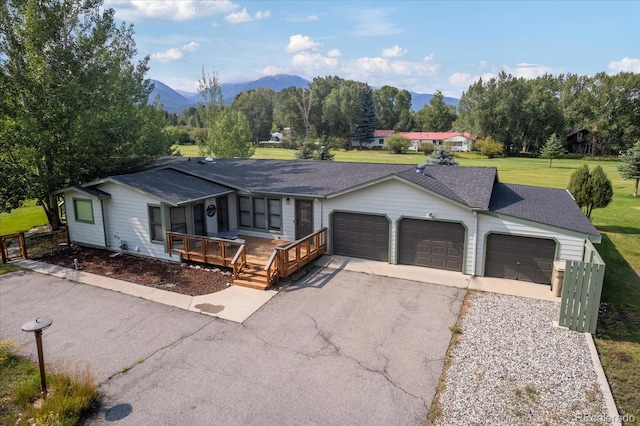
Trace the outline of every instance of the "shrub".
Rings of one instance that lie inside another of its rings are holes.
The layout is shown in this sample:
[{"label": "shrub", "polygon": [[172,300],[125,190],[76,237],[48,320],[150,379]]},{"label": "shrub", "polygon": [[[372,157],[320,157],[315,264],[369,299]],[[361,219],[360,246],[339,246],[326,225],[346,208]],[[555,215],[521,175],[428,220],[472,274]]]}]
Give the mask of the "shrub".
[{"label": "shrub", "polygon": [[504,147],[503,143],[497,141],[489,136],[482,139],[477,140],[474,144],[474,150],[479,151],[483,155],[492,158],[502,156],[504,151]]},{"label": "shrub", "polygon": [[435,147],[432,143],[428,142],[420,142],[418,146],[418,151],[424,153],[424,155],[429,155],[434,151]]},{"label": "shrub", "polygon": [[399,154],[403,153],[407,149],[411,146],[411,141],[407,138],[403,136],[398,134],[394,134],[387,138],[385,141],[390,150],[394,153]]}]

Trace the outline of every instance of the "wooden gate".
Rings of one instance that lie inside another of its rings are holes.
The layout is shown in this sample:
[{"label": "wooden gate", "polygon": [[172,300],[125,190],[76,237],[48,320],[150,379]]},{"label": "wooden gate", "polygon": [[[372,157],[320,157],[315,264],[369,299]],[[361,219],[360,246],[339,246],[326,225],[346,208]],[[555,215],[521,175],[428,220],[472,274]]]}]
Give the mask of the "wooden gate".
[{"label": "wooden gate", "polygon": [[591,243],[587,241],[585,253],[585,261],[566,261],[566,267],[564,275],[559,321],[559,325],[576,331],[583,332],[595,333],[598,316],[605,269],[605,263]]}]

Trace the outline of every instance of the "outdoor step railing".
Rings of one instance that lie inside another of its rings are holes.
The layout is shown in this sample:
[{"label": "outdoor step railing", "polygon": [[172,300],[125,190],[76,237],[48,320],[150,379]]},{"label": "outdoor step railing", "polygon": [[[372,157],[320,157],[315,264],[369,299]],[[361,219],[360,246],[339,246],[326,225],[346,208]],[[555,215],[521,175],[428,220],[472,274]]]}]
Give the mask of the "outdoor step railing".
[{"label": "outdoor step railing", "polygon": [[287,277],[326,252],[327,248],[327,240],[328,232],[326,227],[299,240],[293,242],[283,247],[275,247],[277,261],[278,277],[282,278]]},{"label": "outdoor step railing", "polygon": [[0,236],[0,249],[2,261],[5,265],[10,259],[9,251],[8,247],[11,241],[17,239],[19,245],[20,257],[27,259],[27,249],[25,241],[25,235],[23,231],[19,233],[9,234]]},{"label": "outdoor step railing", "polygon": [[235,280],[239,279],[239,276],[242,270],[246,265],[247,261],[246,260],[246,253],[245,246],[243,243],[239,248],[231,262],[233,269],[233,279]]}]

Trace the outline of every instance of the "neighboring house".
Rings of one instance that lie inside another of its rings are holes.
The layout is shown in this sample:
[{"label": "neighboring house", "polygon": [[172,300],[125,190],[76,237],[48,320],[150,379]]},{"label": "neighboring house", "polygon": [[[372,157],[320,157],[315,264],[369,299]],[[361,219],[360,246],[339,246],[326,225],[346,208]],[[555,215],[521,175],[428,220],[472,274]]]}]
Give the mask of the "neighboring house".
[{"label": "neighboring house", "polygon": [[430,143],[436,146],[444,146],[453,151],[470,151],[475,138],[468,133],[452,132],[400,132],[401,135],[411,140],[411,146],[408,150],[417,151],[421,143]]},{"label": "neighboring house", "polygon": [[572,130],[566,137],[567,145],[567,151],[570,153],[591,154],[592,148],[588,138],[589,130],[581,128]]},{"label": "neighboring house", "polygon": [[63,189],[70,240],[77,243],[116,250],[126,240],[129,252],[161,259],[177,260],[167,252],[167,231],[212,236],[231,231],[245,235],[294,241],[327,227],[328,253],[392,263],[458,271],[470,275],[502,277],[549,284],[554,260],[582,260],[587,240],[600,243],[600,236],[566,190],[500,183],[495,168],[440,166],[427,166],[422,169],[405,165],[330,162],[326,161],[234,159],[194,160],[181,157],[168,157],[160,160],[153,168],[133,174],[114,176]]},{"label": "neighboring house", "polygon": [[378,148],[378,149],[386,147],[385,140],[387,138],[395,133],[395,131],[393,130],[375,130],[373,140],[371,144],[371,148]]}]

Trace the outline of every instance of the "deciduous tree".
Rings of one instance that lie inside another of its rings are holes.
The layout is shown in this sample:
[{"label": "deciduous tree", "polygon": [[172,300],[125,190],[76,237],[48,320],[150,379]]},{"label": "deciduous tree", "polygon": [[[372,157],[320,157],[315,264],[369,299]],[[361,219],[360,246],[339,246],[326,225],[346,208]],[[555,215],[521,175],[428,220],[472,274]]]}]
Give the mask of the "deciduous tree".
[{"label": "deciduous tree", "polygon": [[211,156],[232,158],[234,157],[249,158],[255,153],[255,149],[252,145],[251,140],[251,132],[248,121],[242,112],[226,108],[217,112],[214,119],[209,122],[208,131],[208,137],[204,148],[203,154]]},{"label": "deciduous tree", "polygon": [[572,173],[569,184],[568,189],[573,196],[579,207],[584,211],[586,215],[589,219],[594,208],[605,208],[612,201],[613,191],[611,182],[606,175],[601,166],[596,166],[592,172],[589,169],[588,165],[585,164],[579,169]]},{"label": "deciduous tree", "polygon": [[48,1],[26,0],[6,0],[0,4],[0,85],[3,89],[4,102],[0,103],[0,120],[5,131],[1,147],[0,161],[8,162],[0,171],[11,176],[0,176],[4,186],[1,207],[7,211],[26,198],[36,198],[44,208],[50,223],[55,230],[60,224],[55,191],[63,188],[108,174],[134,170],[149,160],[149,155],[170,154],[170,147],[158,132],[157,107],[147,105],[151,87],[144,77],[148,69],[148,57],[134,65],[136,51],[132,26],[116,26],[113,8],[103,8],[102,0],[68,0]]}]

